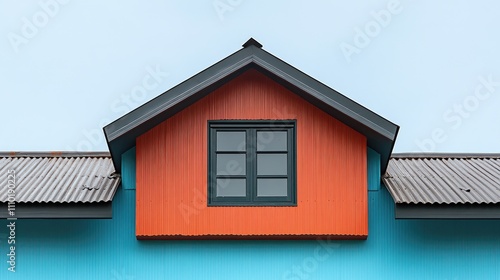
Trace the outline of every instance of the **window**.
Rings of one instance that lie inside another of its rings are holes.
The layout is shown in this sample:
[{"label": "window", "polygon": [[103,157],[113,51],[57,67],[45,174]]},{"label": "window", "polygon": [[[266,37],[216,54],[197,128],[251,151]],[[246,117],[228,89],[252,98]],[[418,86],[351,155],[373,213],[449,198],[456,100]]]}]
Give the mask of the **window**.
[{"label": "window", "polygon": [[278,121],[209,121],[208,172],[208,206],[215,206],[231,205],[236,206],[258,206],[262,205],[285,206],[296,206],[296,185],[295,172],[296,168],[295,149],[295,120]]}]

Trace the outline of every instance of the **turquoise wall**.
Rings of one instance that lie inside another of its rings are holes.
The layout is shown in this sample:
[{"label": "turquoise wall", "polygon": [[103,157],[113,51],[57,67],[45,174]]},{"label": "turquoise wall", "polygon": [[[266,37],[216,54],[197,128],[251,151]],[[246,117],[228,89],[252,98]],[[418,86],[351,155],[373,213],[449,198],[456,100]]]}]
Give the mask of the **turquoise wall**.
[{"label": "turquoise wall", "polygon": [[381,172],[380,155],[375,151],[369,148],[367,150],[367,174],[368,186],[368,190],[373,191],[378,191],[380,188]]},{"label": "turquoise wall", "polygon": [[113,203],[113,219],[103,220],[18,220],[16,231],[16,273],[7,271],[7,220],[0,228],[0,279],[112,279],[119,280],[142,279],[330,279],[500,279],[500,221],[490,220],[483,221],[473,220],[455,221],[395,220],[393,200],[383,186],[379,191],[369,191],[369,238],[363,241],[223,241],[137,241],[134,234],[135,190],[119,189]]},{"label": "turquoise wall", "polygon": [[123,152],[121,159],[122,165],[122,169],[121,180],[122,188],[127,189],[135,189],[136,187],[136,148],[135,146],[124,153]]}]

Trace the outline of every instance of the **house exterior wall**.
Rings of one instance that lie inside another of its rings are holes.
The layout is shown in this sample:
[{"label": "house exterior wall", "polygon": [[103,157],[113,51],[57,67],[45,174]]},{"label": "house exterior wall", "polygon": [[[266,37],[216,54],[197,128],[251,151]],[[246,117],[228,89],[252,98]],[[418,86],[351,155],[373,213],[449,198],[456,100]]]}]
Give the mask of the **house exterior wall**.
[{"label": "house exterior wall", "polygon": [[319,240],[254,240],[250,241],[234,240],[194,240],[190,241],[164,240],[156,241],[135,239],[135,215],[136,191],[119,188],[113,202],[113,219],[103,220],[16,220],[16,273],[7,271],[7,220],[0,229],[0,260],[3,264],[0,268],[0,279],[105,279],[109,280],[156,279],[290,279],[500,279],[500,220],[394,220],[394,202],[383,185],[380,191],[368,191],[369,209],[369,236],[367,240],[344,240],[330,241],[324,238]]},{"label": "house exterior wall", "polygon": [[[205,238],[236,237],[277,236],[281,238],[313,238],[317,236],[331,236],[337,238],[366,238],[368,229],[367,202],[366,137],[340,122],[255,70],[249,70],[199,101],[137,138],[136,143],[137,171],[137,220],[136,233],[138,238],[178,238],[201,237]],[[296,119],[297,142],[297,207],[207,207],[207,130],[209,120],[222,120],[267,119],[273,120],[286,119]]]},{"label": "house exterior wall", "polygon": [[121,183],[123,188],[126,189],[135,189],[136,187],[136,148],[134,147],[123,153],[121,158],[122,162],[122,168],[123,168],[121,176]]}]

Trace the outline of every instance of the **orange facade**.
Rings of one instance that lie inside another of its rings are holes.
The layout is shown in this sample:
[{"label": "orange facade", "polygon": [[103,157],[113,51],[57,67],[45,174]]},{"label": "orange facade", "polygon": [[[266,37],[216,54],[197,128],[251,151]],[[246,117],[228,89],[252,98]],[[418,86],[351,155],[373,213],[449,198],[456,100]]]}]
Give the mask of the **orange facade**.
[{"label": "orange facade", "polygon": [[[366,238],[368,233],[367,192],[367,149],[365,137],[288,90],[256,70],[249,70],[136,139],[136,234],[139,239],[156,238],[160,239],[207,238],[310,238],[318,236],[329,236],[333,238]],[[295,119],[297,135],[297,206],[291,207],[276,206],[238,207],[208,207],[207,202],[208,120],[223,120],[228,119]]]}]

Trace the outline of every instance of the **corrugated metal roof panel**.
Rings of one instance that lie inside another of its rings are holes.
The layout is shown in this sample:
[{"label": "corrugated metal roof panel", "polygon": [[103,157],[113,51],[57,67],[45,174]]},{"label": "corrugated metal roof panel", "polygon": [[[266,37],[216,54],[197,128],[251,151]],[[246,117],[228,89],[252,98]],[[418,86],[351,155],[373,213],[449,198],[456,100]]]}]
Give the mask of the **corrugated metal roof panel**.
[{"label": "corrugated metal roof panel", "polygon": [[114,168],[109,153],[96,152],[84,153],[66,153],[62,152],[46,153],[35,153],[0,153],[0,202],[7,202],[9,185],[8,170],[15,170],[15,190],[16,202],[107,202],[111,201],[118,187],[120,180],[119,175],[114,173]]},{"label": "corrugated metal roof panel", "polygon": [[451,204],[491,204],[500,203],[500,154],[394,154],[389,163],[387,173],[383,176],[383,181],[396,203]]}]

